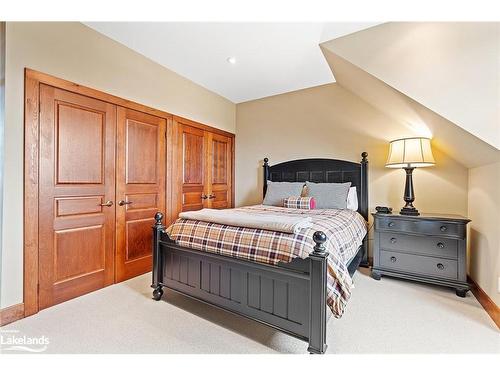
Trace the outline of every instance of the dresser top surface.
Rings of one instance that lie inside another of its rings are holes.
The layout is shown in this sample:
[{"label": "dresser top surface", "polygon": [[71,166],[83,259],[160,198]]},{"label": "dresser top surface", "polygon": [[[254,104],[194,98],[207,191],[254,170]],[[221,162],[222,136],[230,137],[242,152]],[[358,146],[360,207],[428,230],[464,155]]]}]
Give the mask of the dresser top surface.
[{"label": "dresser top surface", "polygon": [[375,217],[388,218],[400,219],[417,220],[424,220],[447,221],[454,221],[467,223],[471,221],[466,217],[460,215],[450,214],[428,213],[422,213],[418,216],[403,215],[398,212],[390,214],[378,213],[379,212],[374,212],[371,214]]}]

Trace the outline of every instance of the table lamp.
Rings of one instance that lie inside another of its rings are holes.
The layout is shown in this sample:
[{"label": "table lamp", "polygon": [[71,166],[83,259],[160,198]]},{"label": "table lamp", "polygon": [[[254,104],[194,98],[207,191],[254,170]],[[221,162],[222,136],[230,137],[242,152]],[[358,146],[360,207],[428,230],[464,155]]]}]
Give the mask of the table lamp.
[{"label": "table lamp", "polygon": [[405,215],[418,216],[419,212],[413,205],[415,198],[412,177],[413,170],[416,168],[432,166],[435,164],[431,148],[430,138],[421,137],[413,137],[394,140],[390,142],[389,155],[386,163],[386,167],[391,168],[403,168],[406,172],[406,179],[404,195],[405,206],[401,209],[400,214]]}]

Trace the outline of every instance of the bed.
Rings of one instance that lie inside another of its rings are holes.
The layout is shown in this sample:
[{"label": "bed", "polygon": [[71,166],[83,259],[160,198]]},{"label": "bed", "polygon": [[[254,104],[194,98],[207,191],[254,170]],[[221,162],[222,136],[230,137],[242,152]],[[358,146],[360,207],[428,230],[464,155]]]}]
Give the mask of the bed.
[{"label": "bed", "polygon": [[[190,297],[267,325],[309,343],[307,350],[311,353],[323,354],[327,350],[326,339],[327,305],[332,309],[331,285],[332,259],[328,252],[330,242],[325,232],[332,236],[336,232],[326,230],[307,231],[308,236],[303,242],[309,242],[312,248],[307,254],[286,259],[275,259],[271,262],[254,261],[254,258],[244,259],[222,252],[201,251],[190,243],[182,240],[174,241],[162,222],[163,215],[157,212],[153,229],[153,299],[161,300],[164,286]],[[270,166],[267,158],[264,159],[263,172],[264,181],[263,192],[265,196],[268,181],[279,182],[351,182],[351,186],[356,187],[358,202],[358,213],[364,220],[368,221],[368,166],[367,153],[363,152],[361,163],[331,159],[305,159],[289,161]],[[367,241],[365,235],[355,249],[349,252],[349,261],[345,260],[346,271],[351,277],[360,265],[367,266]],[[267,208],[258,206],[246,208],[248,210],[262,210]],[[323,212],[326,217],[335,213]]]}]

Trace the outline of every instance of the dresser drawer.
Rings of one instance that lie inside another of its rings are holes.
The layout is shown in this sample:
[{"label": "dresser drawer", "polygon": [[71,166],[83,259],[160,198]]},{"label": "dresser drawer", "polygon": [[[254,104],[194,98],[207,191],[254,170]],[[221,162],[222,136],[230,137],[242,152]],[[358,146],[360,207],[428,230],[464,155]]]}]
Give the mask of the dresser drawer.
[{"label": "dresser drawer", "polygon": [[389,251],[380,251],[380,267],[397,271],[402,271],[411,273],[455,280],[458,278],[458,264],[456,260],[444,259],[423,256]]},{"label": "dresser drawer", "polygon": [[455,239],[427,236],[407,235],[394,232],[380,232],[380,248],[386,250],[392,250],[401,252],[405,252],[442,257],[457,259],[458,257],[458,240]]},{"label": "dresser drawer", "polygon": [[391,231],[429,235],[436,235],[446,237],[450,237],[462,239],[465,238],[466,233],[464,224],[453,222],[447,222],[421,219],[417,220],[402,219],[398,217],[393,218],[389,217],[385,217],[381,218],[377,218],[375,224],[376,230],[383,231]]}]

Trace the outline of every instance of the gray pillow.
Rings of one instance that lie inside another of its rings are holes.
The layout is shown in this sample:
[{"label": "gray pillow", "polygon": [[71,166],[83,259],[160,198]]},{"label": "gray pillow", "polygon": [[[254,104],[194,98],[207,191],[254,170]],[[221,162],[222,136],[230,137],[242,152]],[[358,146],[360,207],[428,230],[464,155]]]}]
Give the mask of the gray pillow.
[{"label": "gray pillow", "polygon": [[347,205],[347,198],[351,182],[343,183],[318,183],[306,182],[306,196],[314,197],[316,205],[316,209],[346,209]]},{"label": "gray pillow", "polygon": [[287,198],[290,196],[295,196],[300,197],[304,183],[302,182],[277,182],[267,181],[267,189],[265,197],[263,201],[263,205],[279,206],[283,206],[283,199]]}]

